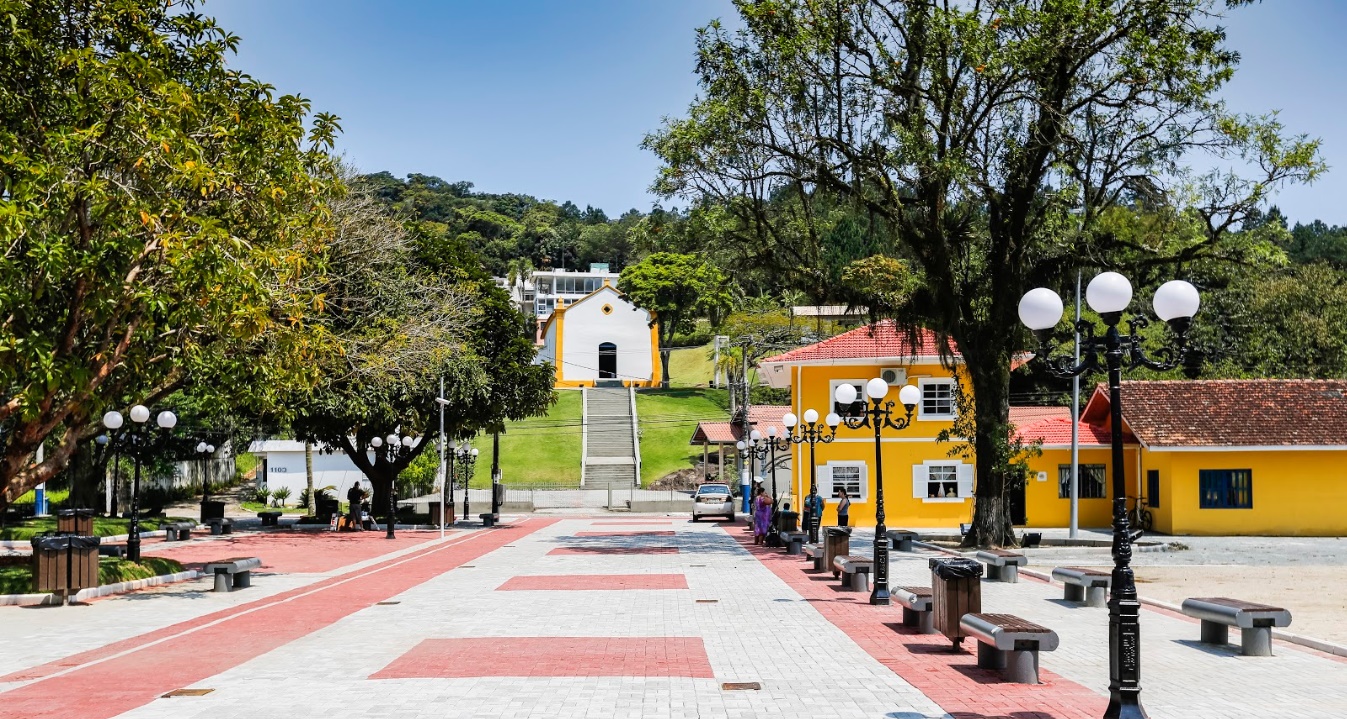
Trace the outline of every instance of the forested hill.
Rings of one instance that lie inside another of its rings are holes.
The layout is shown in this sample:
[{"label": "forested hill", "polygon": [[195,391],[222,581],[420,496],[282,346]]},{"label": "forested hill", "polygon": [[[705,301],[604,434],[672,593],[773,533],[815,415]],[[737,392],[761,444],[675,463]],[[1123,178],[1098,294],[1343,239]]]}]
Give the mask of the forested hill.
[{"label": "forested hill", "polygon": [[614,272],[635,261],[634,237],[646,215],[634,209],[612,220],[602,210],[587,206],[583,210],[569,201],[558,203],[520,194],[474,193],[471,181],[448,182],[432,175],[412,174],[402,180],[385,171],[363,176],[379,196],[422,225],[421,231],[459,241],[482,257],[487,270],[497,276],[507,276],[513,264],[517,272],[525,272],[525,263],[532,268],[587,268],[590,262],[608,263]]}]

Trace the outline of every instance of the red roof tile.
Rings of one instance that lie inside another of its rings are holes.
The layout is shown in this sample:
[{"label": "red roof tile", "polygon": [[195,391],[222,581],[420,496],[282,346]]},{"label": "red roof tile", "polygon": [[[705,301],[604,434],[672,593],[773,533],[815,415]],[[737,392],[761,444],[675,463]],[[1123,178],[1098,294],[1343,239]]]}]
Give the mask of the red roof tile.
[{"label": "red roof tile", "polygon": [[935,356],[940,354],[941,345],[935,333],[928,330],[919,330],[913,335],[901,330],[893,320],[884,320],[877,323],[849,331],[823,341],[760,360],[761,363],[796,362],[822,360],[866,358],[904,358],[920,356]]},{"label": "red roof tile", "polygon": [[1069,418],[1071,411],[1069,407],[1059,406],[1010,406],[1009,411],[1009,422],[1017,425],[1052,417],[1061,418]]},{"label": "red roof tile", "polygon": [[[743,437],[739,426],[730,422],[708,421],[699,423],[689,444],[734,444]],[[749,409],[749,423],[765,432],[767,426],[776,426],[779,432],[784,431],[783,416],[791,410],[789,406],[751,405]]]},{"label": "red roof tile", "polygon": [[[1125,381],[1122,385],[1122,415],[1125,423],[1147,446],[1347,446],[1347,380],[1261,380],[1145,381]],[[1092,421],[1108,417],[1109,399],[1107,388],[1100,384],[1081,417]]]},{"label": "red roof tile", "polygon": [[[1068,408],[1066,417],[1046,417],[1016,425],[1018,438],[1025,443],[1040,441],[1045,445],[1069,445],[1071,441],[1071,421]],[[1080,445],[1102,445],[1107,446],[1111,444],[1111,437],[1108,428],[1102,425],[1083,422],[1078,423],[1078,441]],[[1135,443],[1135,438],[1124,432],[1124,443]]]}]

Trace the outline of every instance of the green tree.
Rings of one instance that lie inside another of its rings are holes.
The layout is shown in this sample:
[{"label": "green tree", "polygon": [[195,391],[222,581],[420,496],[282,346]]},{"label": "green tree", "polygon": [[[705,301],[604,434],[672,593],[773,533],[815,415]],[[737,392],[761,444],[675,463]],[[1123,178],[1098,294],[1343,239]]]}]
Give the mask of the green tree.
[{"label": "green tree", "polygon": [[[228,67],[226,60],[239,40],[196,12],[193,0],[144,3],[121,0],[0,0],[4,31],[0,49],[0,187],[0,428],[0,506],[63,468],[80,442],[93,438],[101,411],[133,402],[156,403],[192,382],[221,404],[269,405],[288,389],[308,383],[323,341],[303,321],[321,300],[312,290],[325,235],[324,203],[335,185],[329,151],[337,126],[333,116],[309,114],[309,104]],[[34,450],[45,442],[45,462],[31,464]]]},{"label": "green tree", "polygon": [[675,334],[693,332],[698,318],[728,310],[731,305],[727,281],[720,271],[692,254],[655,253],[622,271],[620,281],[623,293],[635,304],[651,312],[652,323],[658,323],[658,335],[661,345],[662,387],[670,387],[669,364],[669,348]]},{"label": "green tree", "polygon": [[[878,217],[877,251],[912,263],[923,284],[897,316],[907,323],[924,325],[957,342],[973,392],[977,484],[970,544],[1014,544],[1006,492],[1018,479],[1007,457],[1009,381],[1012,358],[1030,341],[1017,320],[1017,300],[1035,284],[1059,285],[1075,266],[1106,264],[1113,253],[1150,251],[1152,266],[1213,256],[1238,259],[1276,251],[1261,233],[1239,231],[1273,190],[1288,182],[1311,179],[1323,169],[1316,142],[1286,136],[1274,117],[1232,117],[1219,101],[1219,91],[1232,75],[1239,55],[1226,47],[1216,0],[1000,0],[958,4],[887,0],[738,0],[743,29],[732,31],[715,22],[697,35],[701,94],[684,119],[672,121],[646,141],[665,161],[656,185],[662,194],[762,204],[784,192],[815,199],[844,198],[859,217]],[[1155,249],[1119,246],[1092,231],[1102,212],[1126,204],[1174,208],[1196,231]],[[1214,156],[1250,168],[1247,175],[1225,170],[1196,173],[1184,166]]]}]

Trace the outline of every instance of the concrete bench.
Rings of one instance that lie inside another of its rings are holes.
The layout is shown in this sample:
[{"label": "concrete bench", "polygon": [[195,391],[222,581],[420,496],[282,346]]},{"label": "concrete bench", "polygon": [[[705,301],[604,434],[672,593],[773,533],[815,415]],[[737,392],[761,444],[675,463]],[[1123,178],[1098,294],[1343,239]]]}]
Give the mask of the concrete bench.
[{"label": "concrete bench", "polygon": [[1241,653],[1245,656],[1272,656],[1271,628],[1289,626],[1291,622],[1291,613],[1283,608],[1226,598],[1190,598],[1184,600],[1181,607],[1183,613],[1201,620],[1201,642],[1224,645],[1228,642],[1228,628],[1234,626],[1241,629]]},{"label": "concrete bench", "polygon": [[852,591],[869,591],[869,577],[873,563],[872,559],[854,555],[845,555],[834,557],[834,568],[840,572],[843,587],[849,586]]},{"label": "concrete bench", "polygon": [[495,513],[484,513],[479,515],[484,527],[491,527],[499,522],[499,514]]},{"label": "concrete bench", "polygon": [[232,534],[232,520],[225,518],[210,518],[206,523],[210,525],[210,535]]},{"label": "concrete bench", "polygon": [[886,536],[890,542],[890,548],[897,551],[909,552],[913,551],[912,542],[918,539],[918,533],[910,530],[900,529],[895,529],[886,531]]},{"label": "concrete bench", "polygon": [[1043,651],[1054,651],[1059,645],[1059,637],[1054,631],[1013,615],[997,614],[969,613],[960,618],[960,627],[963,633],[978,640],[978,667],[1000,670],[1004,681],[1025,684],[1038,684],[1038,652]]},{"label": "concrete bench", "polygon": [[252,557],[239,557],[209,563],[204,566],[203,573],[208,574],[213,574],[215,578],[213,591],[220,592],[228,592],[250,586],[250,571],[261,566],[260,558]]},{"label": "concrete bench", "polygon": [[1105,607],[1107,603],[1107,592],[1111,582],[1111,572],[1105,569],[1072,567],[1061,567],[1052,569],[1051,578],[1064,584],[1064,601],[1083,602],[1090,607]]},{"label": "concrete bench", "polygon": [[823,546],[819,544],[807,544],[803,546],[805,557],[813,561],[813,569],[817,571],[824,571],[825,551]]},{"label": "concrete bench", "polygon": [[177,522],[173,523],[167,523],[159,525],[159,528],[165,532],[165,542],[178,541],[184,541],[190,539],[190,532],[193,526],[192,524],[183,522]]},{"label": "concrete bench", "polygon": [[1012,583],[1016,583],[1018,576],[1017,567],[1029,564],[1026,556],[1020,553],[1007,550],[992,550],[978,551],[975,556],[977,560],[986,564],[988,580]]},{"label": "concrete bench", "polygon": [[127,550],[124,544],[99,544],[98,550],[99,556],[104,556],[120,558],[125,558]]},{"label": "concrete bench", "polygon": [[279,526],[279,519],[282,515],[282,512],[278,511],[263,511],[257,513],[257,515],[261,521],[261,526]]},{"label": "concrete bench", "polygon": [[902,606],[903,625],[917,628],[920,634],[935,634],[932,609],[933,605],[933,596],[931,587],[898,586],[891,591],[891,597]]},{"label": "concrete bench", "polygon": [[807,539],[807,533],[800,531],[781,531],[779,534],[782,545],[784,546],[788,555],[801,555],[804,544]]}]

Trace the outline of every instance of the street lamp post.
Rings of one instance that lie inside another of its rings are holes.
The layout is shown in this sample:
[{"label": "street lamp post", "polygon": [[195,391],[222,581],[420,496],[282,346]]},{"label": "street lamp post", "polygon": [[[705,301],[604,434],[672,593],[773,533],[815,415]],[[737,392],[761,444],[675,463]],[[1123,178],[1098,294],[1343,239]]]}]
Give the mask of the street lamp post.
[{"label": "street lamp post", "polygon": [[[815,455],[815,446],[819,443],[831,443],[835,437],[837,427],[841,422],[841,418],[833,411],[826,416],[825,422],[820,424],[818,412],[811,408],[804,412],[804,423],[800,424],[795,414],[787,413],[783,419],[787,433],[784,438],[795,444],[807,443],[809,448],[810,495],[817,494],[817,485]],[[811,543],[817,543],[818,539],[817,529],[821,522],[821,516],[810,511],[804,511],[805,525],[803,529],[807,532]]]},{"label": "street lamp post", "polygon": [[780,546],[778,521],[780,510],[779,495],[776,482],[776,463],[775,454],[778,449],[784,452],[790,450],[791,442],[788,434],[778,437],[778,428],[769,425],[765,442],[769,450],[769,458],[768,468],[771,472],[772,494],[772,514],[769,527],[768,546]]},{"label": "street lamp post", "polygon": [[[768,449],[762,442],[763,436],[759,430],[754,429],[750,433],[747,440],[741,440],[736,443],[740,458],[748,460],[750,483],[750,489],[753,482],[757,480],[758,476],[755,470],[755,459],[758,464],[767,457]],[[752,498],[751,495],[746,503],[745,511],[748,516],[748,522],[751,527],[753,523],[753,515]]]},{"label": "street lamp post", "polygon": [[1185,337],[1200,303],[1199,293],[1191,284],[1178,280],[1165,283],[1155,293],[1153,304],[1156,315],[1170,326],[1177,341],[1157,351],[1154,359],[1143,352],[1138,331],[1150,323],[1143,315],[1127,319],[1130,335],[1120,334],[1118,327],[1133,295],[1129,280],[1115,272],[1103,272],[1091,281],[1086,289],[1087,304],[1099,314],[1106,327],[1104,337],[1096,337],[1094,324],[1085,320],[1076,322],[1083,359],[1078,362],[1073,356],[1049,357],[1052,347],[1052,331],[1060,321],[1064,307],[1060,297],[1050,289],[1036,288],[1025,294],[1018,307],[1019,318],[1034,333],[1040,345],[1039,357],[1051,374],[1061,377],[1073,377],[1105,369],[1108,375],[1110,397],[1111,459],[1113,475],[1113,568],[1109,606],[1110,698],[1105,719],[1144,719],[1147,715],[1140,701],[1140,654],[1139,604],[1131,562],[1133,540],[1127,516],[1122,430],[1121,375],[1123,367],[1142,366],[1160,371],[1176,368],[1190,357]]},{"label": "street lamp post", "polygon": [[458,448],[458,462],[465,466],[463,483],[465,495],[464,498],[464,509],[463,518],[465,522],[469,520],[469,513],[470,509],[468,496],[469,486],[476,460],[479,454],[479,450],[468,445],[464,445]]},{"label": "street lamp post", "polygon": [[[126,439],[130,444],[135,465],[131,501],[131,512],[127,543],[127,560],[135,562],[140,562],[140,546],[138,500],[142,454],[151,440],[145,431],[146,425],[150,417],[150,410],[142,405],[134,405],[129,414],[134,424],[127,432]],[[167,435],[177,423],[177,416],[172,411],[163,411],[156,416],[156,424]],[[103,416],[103,424],[111,432],[123,427],[124,419],[120,412],[110,411]]]},{"label": "street lamp post", "polygon": [[[399,457],[411,451],[417,442],[410,436],[400,436],[394,432],[381,439],[377,436],[371,439],[370,446],[377,450],[386,443],[385,458],[391,468]],[[395,539],[396,503],[396,473],[390,479],[388,494],[388,506],[386,539]]]},{"label": "street lamp post", "polygon": [[[851,429],[873,427],[875,446],[876,523],[874,538],[874,579],[872,592],[869,600],[872,605],[890,605],[888,579],[888,540],[886,535],[881,433],[884,428],[902,430],[910,425],[915,407],[921,400],[921,391],[915,385],[906,385],[900,390],[899,399],[906,409],[906,415],[894,419],[894,402],[882,402],[890,389],[888,383],[883,378],[873,378],[866,385],[865,390],[869,403],[862,402],[862,409],[860,415],[850,415],[840,418]],[[836,391],[836,400],[840,405],[849,406],[858,400],[856,388],[850,384],[841,384]]]},{"label": "street lamp post", "polygon": [[[203,440],[196,445],[199,461],[199,473],[203,485],[202,489],[203,493],[200,510],[200,517],[201,521],[206,521],[206,507],[209,497],[209,481],[207,474],[208,458],[213,455],[216,448]],[[310,497],[310,502],[314,501],[314,497]]]}]

